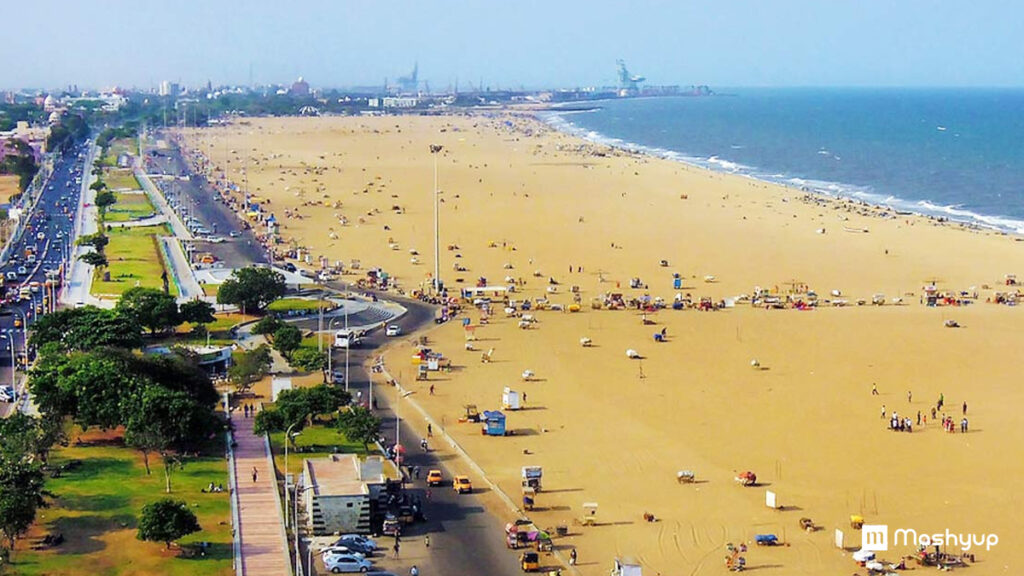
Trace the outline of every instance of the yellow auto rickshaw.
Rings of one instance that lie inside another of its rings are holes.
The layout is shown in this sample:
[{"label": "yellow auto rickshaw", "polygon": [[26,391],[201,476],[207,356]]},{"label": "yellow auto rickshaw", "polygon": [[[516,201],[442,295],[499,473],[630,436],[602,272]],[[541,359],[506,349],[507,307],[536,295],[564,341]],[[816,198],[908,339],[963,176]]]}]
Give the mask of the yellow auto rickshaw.
[{"label": "yellow auto rickshaw", "polygon": [[539,554],[536,552],[524,552],[520,558],[521,569],[525,572],[532,572],[539,571],[540,567],[539,558]]}]

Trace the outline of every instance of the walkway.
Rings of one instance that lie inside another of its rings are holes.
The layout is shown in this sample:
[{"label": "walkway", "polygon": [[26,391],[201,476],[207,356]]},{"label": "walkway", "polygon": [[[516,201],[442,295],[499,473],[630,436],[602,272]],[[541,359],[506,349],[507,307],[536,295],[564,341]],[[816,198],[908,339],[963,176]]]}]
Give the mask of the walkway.
[{"label": "walkway", "polygon": [[[244,418],[242,411],[236,411],[233,416],[235,443],[235,473],[239,506],[239,524],[241,547],[242,576],[284,576],[291,573],[291,568],[275,474],[270,462],[264,437],[253,434],[253,418]],[[257,470],[257,481],[253,482],[253,468]]]}]

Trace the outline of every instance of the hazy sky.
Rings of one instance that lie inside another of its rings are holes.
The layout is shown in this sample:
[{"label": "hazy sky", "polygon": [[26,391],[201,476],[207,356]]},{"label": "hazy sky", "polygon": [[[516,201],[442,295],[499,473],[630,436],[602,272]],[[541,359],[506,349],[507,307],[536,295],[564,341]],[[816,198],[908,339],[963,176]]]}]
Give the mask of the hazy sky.
[{"label": "hazy sky", "polygon": [[186,0],[41,0],[18,3],[18,12],[7,10],[0,50],[0,87],[121,86],[152,87],[165,79],[190,84],[247,83],[251,75],[256,83],[285,83],[301,75],[315,87],[377,85],[409,72],[418,60],[421,78],[436,89],[482,83],[491,87],[570,87],[615,84],[615,59],[625,59],[632,73],[645,75],[651,84],[703,84],[721,86],[1023,86],[1024,78],[1024,3],[983,0],[626,0],[610,1],[556,0],[394,0],[390,1]]}]

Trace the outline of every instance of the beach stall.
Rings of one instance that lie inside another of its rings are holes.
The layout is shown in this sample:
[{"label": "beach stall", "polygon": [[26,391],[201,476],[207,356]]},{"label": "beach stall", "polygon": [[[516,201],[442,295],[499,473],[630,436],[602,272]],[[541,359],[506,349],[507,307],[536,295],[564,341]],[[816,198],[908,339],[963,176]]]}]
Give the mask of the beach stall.
[{"label": "beach stall", "polygon": [[525,488],[530,488],[538,492],[542,490],[542,482],[543,470],[541,466],[525,466],[521,468],[522,480],[522,486]]},{"label": "beach stall", "polygon": [[516,410],[520,409],[520,396],[519,392],[513,390],[509,387],[505,387],[502,394],[502,407],[506,410]]},{"label": "beach stall", "polygon": [[637,561],[630,559],[615,558],[613,568],[611,571],[611,576],[642,576],[642,567]]},{"label": "beach stall", "polygon": [[482,434],[490,436],[502,436],[506,435],[506,416],[500,411],[488,411],[484,410],[482,419],[484,424],[482,428]]}]

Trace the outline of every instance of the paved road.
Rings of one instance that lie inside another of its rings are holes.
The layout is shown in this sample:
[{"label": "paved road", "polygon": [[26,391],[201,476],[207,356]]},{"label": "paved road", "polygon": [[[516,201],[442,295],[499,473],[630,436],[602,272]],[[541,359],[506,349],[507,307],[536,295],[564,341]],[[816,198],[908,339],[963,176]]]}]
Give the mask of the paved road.
[{"label": "paved road", "polygon": [[[57,297],[66,268],[65,263],[73,252],[74,220],[82,188],[86,187],[85,177],[89,143],[80,143],[55,162],[53,173],[43,186],[31,210],[22,215],[21,233],[8,253],[8,261],[0,264],[0,272],[4,276],[3,304],[0,310],[0,384],[12,383],[12,354],[15,358],[25,354],[25,335],[29,326],[42,314],[56,306]],[[8,403],[0,403],[0,417],[12,409]],[[48,275],[51,279],[52,290],[46,287]]]},{"label": "paved road", "polygon": [[[403,534],[400,558],[394,559],[392,553],[374,558],[376,564],[397,574],[407,574],[414,563],[423,575],[470,574],[485,574],[497,576],[519,576],[518,553],[507,549],[504,544],[503,529],[507,518],[499,518],[487,513],[480,494],[456,495],[450,486],[432,489],[429,501],[426,497],[425,475],[428,468],[440,468],[449,480],[453,474],[436,456],[435,452],[423,453],[418,447],[425,432],[424,426],[407,406],[401,424],[400,436],[403,445],[409,447],[405,464],[421,467],[421,480],[414,480],[409,487],[424,503],[427,522],[413,525]],[[364,339],[361,346],[350,351],[350,393],[370,399],[370,378],[362,366],[377,355],[377,349],[388,340],[383,330],[374,330]],[[407,335],[433,322],[435,309],[418,301],[381,294],[382,298],[393,299],[407,309],[406,315],[391,323],[398,324]],[[395,412],[392,407],[398,397],[394,387],[374,386],[373,394],[378,406],[377,414],[385,421],[381,431],[391,443],[398,437]],[[335,366],[344,365],[345,350],[334,349],[333,362]],[[430,549],[426,548],[422,539],[429,533],[431,540]],[[383,537],[381,544],[389,549],[393,541]],[[325,572],[319,563],[317,575]]]},{"label": "paved road", "polygon": [[[241,267],[253,263],[265,263],[269,260],[245,222],[239,218],[232,208],[225,204],[213,186],[202,177],[194,172],[176,144],[158,132],[155,137],[147,140],[151,145],[146,148],[145,171],[153,177],[153,181],[163,192],[169,203],[182,220],[192,225],[193,231],[204,227],[212,235],[225,239],[223,243],[214,243],[201,240],[202,234],[197,234],[194,243],[194,250],[211,253],[228,268]],[[157,138],[170,146],[165,148],[157,148],[153,145]],[[233,231],[238,237],[231,237]]]}]

